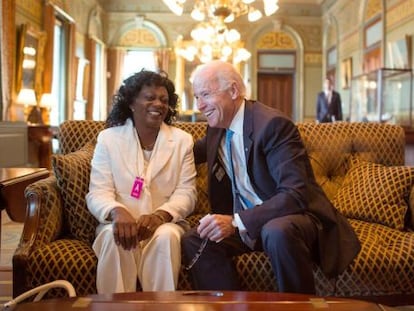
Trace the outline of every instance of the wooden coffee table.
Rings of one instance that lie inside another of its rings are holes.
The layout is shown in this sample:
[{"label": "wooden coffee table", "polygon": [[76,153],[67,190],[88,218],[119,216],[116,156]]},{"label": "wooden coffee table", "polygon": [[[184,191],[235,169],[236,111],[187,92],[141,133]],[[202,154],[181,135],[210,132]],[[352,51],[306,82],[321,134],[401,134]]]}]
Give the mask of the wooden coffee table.
[{"label": "wooden coffee table", "polygon": [[15,311],[47,311],[56,310],[63,311],[72,310],[87,311],[91,310],[108,311],[127,311],[131,310],[160,311],[238,311],[243,310],[256,311],[287,310],[285,311],[326,310],[346,311],[353,310],[373,311],[384,310],[395,310],[393,308],[368,302],[349,299],[332,298],[328,297],[322,298],[308,295],[267,292],[205,291],[179,291],[175,292],[142,292],[107,295],[93,295],[84,297],[42,300],[38,302],[24,303],[16,306]]}]

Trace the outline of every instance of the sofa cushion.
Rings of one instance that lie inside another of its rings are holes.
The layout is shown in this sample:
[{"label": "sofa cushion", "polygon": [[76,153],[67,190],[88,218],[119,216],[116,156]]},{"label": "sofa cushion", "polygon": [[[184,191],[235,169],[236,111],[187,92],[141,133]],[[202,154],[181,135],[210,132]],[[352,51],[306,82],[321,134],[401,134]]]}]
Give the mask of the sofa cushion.
[{"label": "sofa cushion", "polygon": [[345,177],[344,181],[333,200],[333,203],[337,209],[347,217],[382,224],[400,230],[404,228],[404,222],[408,207],[408,202],[410,191],[414,181],[414,168],[406,166],[385,166],[371,162],[367,162],[354,158],[351,162],[350,169]]},{"label": "sofa cushion", "polygon": [[87,209],[85,197],[89,188],[89,184],[91,165],[90,163],[93,155],[94,145],[89,143],[79,150],[75,152],[64,155],[60,154],[56,154],[52,156],[52,165],[57,181],[57,185],[61,192],[64,210],[65,223],[71,236],[77,239],[92,243],[95,236],[95,229],[97,225],[97,221]]},{"label": "sofa cushion", "polygon": [[[353,296],[364,296],[368,295],[372,296],[383,295],[386,293],[412,293],[414,289],[413,274],[414,242],[414,236],[412,232],[395,230],[386,226],[375,223],[368,223],[364,221],[350,219],[349,221],[361,243],[361,250],[350,266],[342,273],[337,277],[335,285],[335,295],[348,297]],[[323,292],[317,294],[326,296],[330,293]]]},{"label": "sofa cushion", "polygon": [[[96,275],[97,259],[94,252],[89,243],[75,239],[59,239],[47,244],[42,244],[29,254],[27,265],[27,273],[32,278],[30,283],[31,287],[40,286],[52,281],[62,279],[69,281],[75,287],[77,296],[82,296],[96,293]],[[53,288],[48,291],[45,298],[64,297],[68,294],[60,288]]]}]

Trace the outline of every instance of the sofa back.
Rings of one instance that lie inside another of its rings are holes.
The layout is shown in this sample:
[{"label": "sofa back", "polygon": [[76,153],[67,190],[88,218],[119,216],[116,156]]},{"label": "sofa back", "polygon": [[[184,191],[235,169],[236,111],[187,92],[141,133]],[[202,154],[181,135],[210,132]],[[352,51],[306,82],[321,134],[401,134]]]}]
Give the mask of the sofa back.
[{"label": "sofa back", "polygon": [[[317,182],[321,185],[328,197],[332,199],[341,185],[349,167],[349,161],[351,154],[361,159],[389,166],[404,164],[404,150],[405,142],[403,129],[396,125],[373,123],[344,123],[346,122],[318,124],[314,123],[298,123],[298,128],[309,156]],[[60,149],[62,154],[67,154],[78,150],[90,141],[95,142],[98,134],[106,124],[102,121],[84,120],[80,121],[71,120],[63,123],[60,127],[59,133]],[[197,178],[198,200],[195,213],[208,213],[207,186],[207,173],[206,164],[197,166]],[[192,134],[195,139],[200,139],[204,134],[208,125],[204,122],[178,122],[174,125]]]},{"label": "sofa back", "polygon": [[374,123],[358,123],[339,122],[335,123],[302,123],[298,124],[298,128],[310,159],[317,182],[321,185],[328,197],[332,199],[342,184],[344,178],[349,168],[350,155],[363,160],[380,164],[387,166],[398,166],[404,164],[405,152],[405,136],[403,128],[397,125]]},{"label": "sofa back", "polygon": [[58,135],[59,145],[59,151],[63,154],[67,154],[76,151],[80,149],[89,142],[95,143],[99,132],[105,128],[105,121],[79,120],[70,120],[68,121],[64,121],[59,127]]}]

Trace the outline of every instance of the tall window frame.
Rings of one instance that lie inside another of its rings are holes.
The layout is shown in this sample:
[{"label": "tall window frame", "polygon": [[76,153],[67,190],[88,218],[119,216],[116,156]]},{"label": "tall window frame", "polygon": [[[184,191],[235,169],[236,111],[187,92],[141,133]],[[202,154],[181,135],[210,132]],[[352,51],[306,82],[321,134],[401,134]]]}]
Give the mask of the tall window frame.
[{"label": "tall window frame", "polygon": [[56,100],[50,111],[50,125],[54,126],[58,126],[67,119],[67,106],[66,108],[67,96],[66,90],[67,82],[67,68],[66,64],[67,54],[67,41],[68,35],[64,25],[64,21],[56,15],[55,17],[53,43],[53,71],[52,75],[54,78],[52,79],[51,92]]},{"label": "tall window frame", "polygon": [[377,16],[364,25],[363,44],[363,72],[368,73],[373,71],[382,67],[382,52],[383,28],[383,22],[381,16]]},{"label": "tall window frame", "polygon": [[93,74],[95,78],[93,87],[94,94],[93,99],[93,120],[106,120],[108,111],[105,98],[106,90],[106,86],[105,61],[104,44],[98,41],[95,41],[94,56],[94,60],[95,66],[93,66]]}]

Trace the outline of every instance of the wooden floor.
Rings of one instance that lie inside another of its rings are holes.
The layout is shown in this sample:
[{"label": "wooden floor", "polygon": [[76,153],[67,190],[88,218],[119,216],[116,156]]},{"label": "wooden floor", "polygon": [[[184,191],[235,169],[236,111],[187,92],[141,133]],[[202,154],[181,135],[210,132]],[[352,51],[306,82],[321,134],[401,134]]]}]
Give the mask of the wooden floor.
[{"label": "wooden floor", "polygon": [[23,224],[11,222],[3,210],[1,218],[2,217],[0,260],[0,305],[12,299],[12,257],[21,235]]}]

